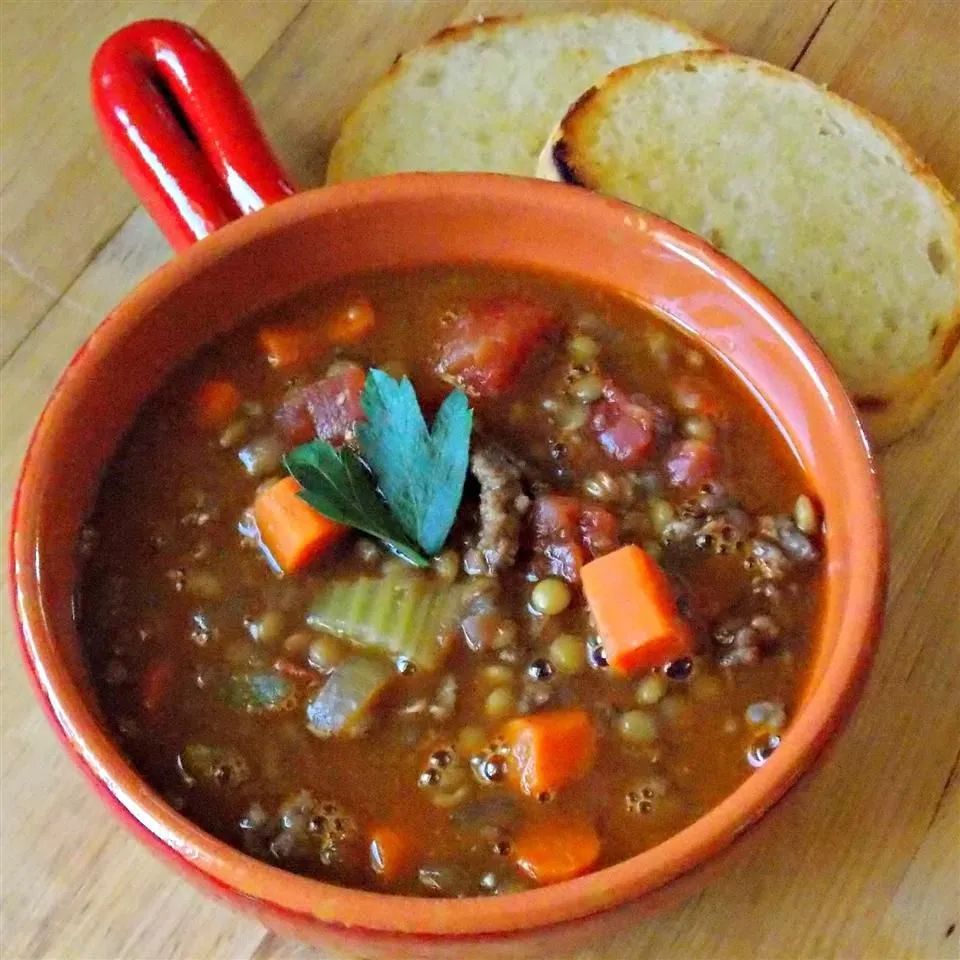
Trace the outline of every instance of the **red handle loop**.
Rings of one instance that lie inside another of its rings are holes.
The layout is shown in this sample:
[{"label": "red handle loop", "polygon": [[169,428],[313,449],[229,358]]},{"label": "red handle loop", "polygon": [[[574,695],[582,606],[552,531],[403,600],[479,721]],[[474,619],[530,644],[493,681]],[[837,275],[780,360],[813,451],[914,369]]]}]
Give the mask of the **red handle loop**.
[{"label": "red handle loop", "polygon": [[226,62],[200,35],[184,24],[166,20],[144,20],[120,29],[101,45],[92,63],[91,86],[94,111],[110,151],[143,204],[175,249],[186,248],[234,219],[296,192],[264,138],[248,100]]}]

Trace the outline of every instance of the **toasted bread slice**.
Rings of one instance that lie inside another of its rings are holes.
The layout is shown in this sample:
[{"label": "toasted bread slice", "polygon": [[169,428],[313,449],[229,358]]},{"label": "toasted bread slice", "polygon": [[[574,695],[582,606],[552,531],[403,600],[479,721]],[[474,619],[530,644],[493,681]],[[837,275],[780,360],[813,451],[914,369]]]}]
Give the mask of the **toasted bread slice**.
[{"label": "toasted bread slice", "polygon": [[402,56],[346,119],[328,162],[327,182],[335,182],[394,172],[451,170],[500,172],[534,176],[542,144],[571,103],[586,89],[616,67],[674,51],[717,46],[707,38],[679,24],[633,10],[614,10],[596,13],[567,13],[525,18],[490,18],[447,28],[423,46]]},{"label": "toasted bread slice", "polygon": [[960,367],[960,223],[956,202],[909,146],[883,121],[798,75],[749,58],[721,52],[691,52],[667,56],[617,70],[571,108],[541,155],[539,175],[573,182],[638,204],[699,234],[753,272],[804,322],[830,357],[863,414],[868,431],[878,443],[890,442],[919,422]]}]

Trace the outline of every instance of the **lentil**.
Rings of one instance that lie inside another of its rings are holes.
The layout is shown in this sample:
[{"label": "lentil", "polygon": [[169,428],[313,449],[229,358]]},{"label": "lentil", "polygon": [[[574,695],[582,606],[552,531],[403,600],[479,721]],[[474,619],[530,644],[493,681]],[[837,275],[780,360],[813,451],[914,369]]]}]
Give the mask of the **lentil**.
[{"label": "lentil", "polygon": [[284,616],[279,610],[269,610],[248,624],[248,631],[253,639],[261,643],[272,644],[279,640],[283,633],[284,627]]},{"label": "lentil", "polygon": [[684,419],[682,426],[683,432],[689,438],[710,442],[716,437],[716,429],[712,421],[707,417],[703,415],[692,415]]},{"label": "lentil", "polygon": [[656,740],[659,735],[655,718],[648,712],[641,710],[630,710],[620,715],[618,722],[618,729],[621,737],[627,742],[636,744],[643,743],[650,743]]},{"label": "lentil", "polygon": [[563,674],[574,675],[582,671],[586,664],[586,646],[583,639],[571,634],[565,633],[557,636],[551,643],[549,649],[550,662]]},{"label": "lentil", "polygon": [[802,493],[796,500],[793,513],[796,524],[800,531],[807,535],[812,535],[819,531],[819,520],[817,511],[810,497]]},{"label": "lentil", "polygon": [[235,419],[226,426],[220,436],[218,442],[221,447],[226,449],[231,448],[242,442],[246,437],[249,432],[249,422],[245,419]]},{"label": "lentil", "polygon": [[649,502],[648,507],[651,523],[655,532],[659,535],[663,534],[667,526],[675,519],[676,513],[674,508],[668,501],[658,498],[652,498]]},{"label": "lentil", "polygon": [[572,593],[567,583],[557,578],[547,578],[539,582],[532,590],[530,603],[532,608],[538,613],[544,616],[552,616],[562,613],[570,604],[572,600]]},{"label": "lentil", "polygon": [[504,718],[513,713],[516,708],[516,701],[512,692],[507,687],[495,687],[487,696],[484,702],[484,710],[487,716],[496,719]]},{"label": "lentil", "polygon": [[599,357],[600,349],[600,345],[592,338],[586,335],[581,334],[572,338],[568,343],[568,352],[572,360],[577,364],[586,365],[591,363]]},{"label": "lentil", "polygon": [[724,691],[723,685],[718,678],[710,674],[698,673],[693,678],[690,685],[690,695],[693,700],[704,703],[714,701],[720,698]]},{"label": "lentil", "polygon": [[214,601],[221,599],[224,593],[223,585],[219,577],[211,571],[202,569],[192,569],[183,575],[183,588],[187,594],[200,599]]},{"label": "lentil", "polygon": [[591,403],[599,399],[603,393],[603,383],[600,377],[594,374],[588,374],[573,382],[570,387],[570,391],[577,399],[586,404]]},{"label": "lentil", "polygon": [[458,752],[464,755],[471,755],[479,753],[484,747],[487,741],[486,735],[482,727],[470,725],[462,728],[458,734],[456,744]]},{"label": "lentil", "polygon": [[639,683],[636,690],[636,699],[638,703],[648,706],[657,704],[666,695],[668,687],[666,679],[658,672],[647,674]]}]

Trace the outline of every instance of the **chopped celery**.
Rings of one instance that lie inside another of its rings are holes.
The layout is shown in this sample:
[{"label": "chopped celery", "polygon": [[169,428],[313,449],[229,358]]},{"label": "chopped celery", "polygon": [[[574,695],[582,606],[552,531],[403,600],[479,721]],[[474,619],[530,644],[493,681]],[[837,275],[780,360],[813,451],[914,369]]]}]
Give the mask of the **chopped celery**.
[{"label": "chopped celery", "polygon": [[394,657],[405,657],[421,669],[432,670],[439,666],[470,598],[476,594],[476,587],[446,583],[412,571],[394,571],[382,578],[361,577],[329,583],[315,598],[307,618],[310,626],[379,650]]},{"label": "chopped celery", "polygon": [[395,672],[393,666],[383,658],[358,655],[346,659],[333,669],[324,685],[308,702],[306,711],[308,728],[319,737],[344,736],[356,736],[365,731],[370,721],[370,709]]}]

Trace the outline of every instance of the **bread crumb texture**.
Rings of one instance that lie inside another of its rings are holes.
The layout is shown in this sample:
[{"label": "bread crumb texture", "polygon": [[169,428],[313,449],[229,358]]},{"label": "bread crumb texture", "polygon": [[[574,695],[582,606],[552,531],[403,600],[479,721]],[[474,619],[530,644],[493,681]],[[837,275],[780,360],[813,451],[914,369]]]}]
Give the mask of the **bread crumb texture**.
[{"label": "bread crumb texture", "polygon": [[401,171],[487,171],[533,176],[544,141],[575,99],[615,67],[671,52],[716,46],[705,37],[682,26],[638,11],[614,10],[593,14],[571,13],[516,19],[490,19],[449,29],[425,45],[403,56],[346,119],[330,158],[326,180],[336,182]]}]

